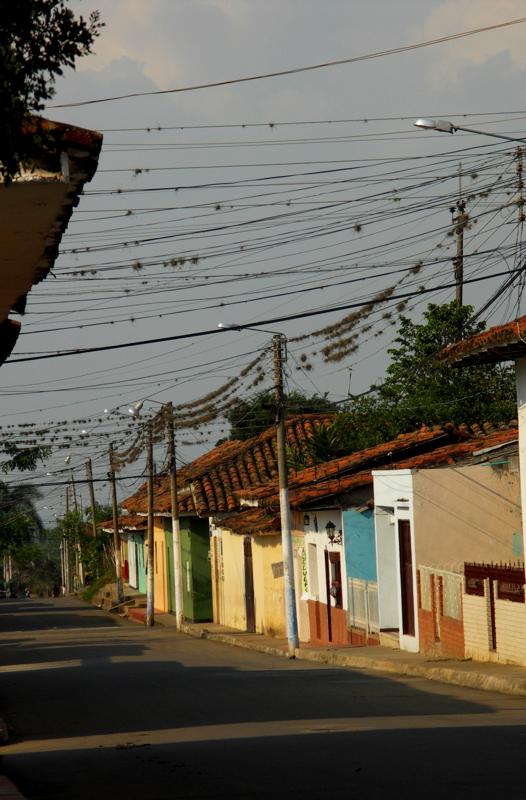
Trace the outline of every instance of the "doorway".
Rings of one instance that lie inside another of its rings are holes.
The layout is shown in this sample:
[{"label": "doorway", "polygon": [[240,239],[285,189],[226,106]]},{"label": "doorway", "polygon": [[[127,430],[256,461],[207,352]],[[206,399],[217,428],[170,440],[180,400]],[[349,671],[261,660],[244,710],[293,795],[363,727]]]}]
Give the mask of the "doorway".
[{"label": "doorway", "polygon": [[244,562],[245,584],[245,602],[246,628],[247,632],[255,632],[256,628],[255,621],[255,599],[254,592],[253,565],[251,541],[251,537],[247,536],[244,539]]},{"label": "doorway", "polygon": [[399,553],[400,579],[402,622],[402,634],[415,637],[415,608],[413,586],[413,566],[410,523],[409,520],[398,520]]}]

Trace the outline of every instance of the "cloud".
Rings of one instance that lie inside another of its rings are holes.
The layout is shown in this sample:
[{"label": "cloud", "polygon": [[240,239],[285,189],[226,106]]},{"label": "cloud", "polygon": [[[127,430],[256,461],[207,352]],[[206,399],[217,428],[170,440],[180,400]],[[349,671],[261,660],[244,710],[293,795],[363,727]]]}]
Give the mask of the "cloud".
[{"label": "cloud", "polygon": [[[429,64],[428,80],[434,88],[458,81],[466,70],[474,66],[482,66],[497,56],[506,55],[512,67],[517,70],[522,71],[526,69],[526,51],[524,44],[526,23],[514,26],[487,32],[434,48]],[[431,12],[425,22],[411,30],[411,41],[433,39],[453,33],[497,24],[524,16],[524,0],[499,0],[497,5],[494,0],[446,0]]]}]

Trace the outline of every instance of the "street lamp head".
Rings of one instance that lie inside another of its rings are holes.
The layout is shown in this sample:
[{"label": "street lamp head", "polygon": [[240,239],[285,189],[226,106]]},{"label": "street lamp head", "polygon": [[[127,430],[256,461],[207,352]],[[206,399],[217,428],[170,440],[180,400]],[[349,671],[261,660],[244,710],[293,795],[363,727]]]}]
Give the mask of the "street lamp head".
[{"label": "street lamp head", "polygon": [[134,404],[128,408],[128,413],[132,415],[132,417],[137,418],[140,414],[140,412],[143,406],[143,401],[139,401]]},{"label": "street lamp head", "polygon": [[450,121],[440,119],[420,118],[413,123],[416,127],[429,130],[435,130],[440,132],[455,133],[457,129]]}]

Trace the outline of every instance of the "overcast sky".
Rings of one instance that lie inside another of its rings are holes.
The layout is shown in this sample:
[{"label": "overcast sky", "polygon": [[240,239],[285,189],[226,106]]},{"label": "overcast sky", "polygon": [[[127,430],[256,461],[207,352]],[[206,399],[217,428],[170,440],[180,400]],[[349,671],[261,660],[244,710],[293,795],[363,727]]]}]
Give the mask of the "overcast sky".
[{"label": "overcast sky", "polygon": [[[449,117],[461,124],[520,137],[525,130],[526,24],[377,59],[226,87],[65,108],[52,106],[130,93],[189,86],[359,56],[421,42],[522,17],[525,3],[513,0],[311,0],[85,0],[71,5],[85,15],[97,7],[106,25],[91,54],[57,83],[57,93],[45,113],[49,118],[103,131],[105,142],[97,174],[73,216],[56,267],[57,281],[49,279],[31,292],[19,342],[12,356],[170,336],[215,328],[218,322],[245,323],[319,309],[321,316],[271,325],[291,338],[335,322],[343,315],[325,308],[364,300],[401,280],[400,293],[424,285],[437,292],[412,300],[406,312],[419,319],[427,302],[453,299],[455,290],[439,290],[451,277],[450,206],[458,195],[458,163],[463,165],[462,189],[475,222],[466,242],[468,278],[514,268],[521,231],[514,222],[513,145],[460,133],[454,137],[415,130],[411,121],[418,116]],[[69,422],[58,432],[53,457],[32,481],[61,480],[66,455],[80,478],[86,456],[93,457],[95,474],[104,478],[106,450],[110,437],[120,449],[126,441],[119,415],[133,401],[151,397],[157,401],[190,402],[235,376],[269,340],[269,334],[245,331],[77,357],[5,365],[0,372],[1,424]],[[383,307],[371,320],[372,328],[361,333],[359,350],[338,363],[323,363],[317,341],[289,345],[288,386],[343,400],[349,391],[358,393],[383,376],[397,317],[382,321]],[[179,435],[182,463],[213,444],[222,431],[217,427]],[[466,286],[466,301],[480,307],[503,278]],[[496,324],[522,310],[516,292],[492,309],[489,320]],[[63,488],[46,489],[46,515],[61,512]],[[417,278],[406,271],[423,258],[425,266]],[[108,486],[100,484],[96,490],[100,503],[108,500]],[[312,370],[301,370],[303,352]],[[120,407],[109,420],[103,412]]]}]

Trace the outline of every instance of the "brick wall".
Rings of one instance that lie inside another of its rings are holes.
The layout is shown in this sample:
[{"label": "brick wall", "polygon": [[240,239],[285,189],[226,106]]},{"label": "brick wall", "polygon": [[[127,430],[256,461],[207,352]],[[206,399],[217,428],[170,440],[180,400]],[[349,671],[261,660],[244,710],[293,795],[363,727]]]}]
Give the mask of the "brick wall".
[{"label": "brick wall", "polygon": [[464,623],[462,617],[462,610],[460,619],[455,619],[444,614],[443,578],[437,574],[426,576],[430,582],[430,590],[427,595],[430,600],[431,609],[422,608],[421,574],[419,569],[417,575],[419,634],[420,652],[436,656],[447,656],[461,659],[465,656]]},{"label": "brick wall", "polygon": [[317,601],[308,600],[310,631],[310,642],[314,644],[325,644],[344,645],[352,643],[351,633],[347,628],[346,613],[344,609],[331,607],[331,618],[332,636],[329,643],[328,622],[328,610],[326,605]]}]

